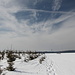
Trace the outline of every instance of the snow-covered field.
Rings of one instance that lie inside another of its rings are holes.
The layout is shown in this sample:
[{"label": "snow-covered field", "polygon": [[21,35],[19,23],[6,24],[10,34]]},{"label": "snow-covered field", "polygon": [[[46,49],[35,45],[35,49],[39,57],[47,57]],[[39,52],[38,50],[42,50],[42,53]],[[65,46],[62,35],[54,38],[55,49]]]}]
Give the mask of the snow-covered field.
[{"label": "snow-covered field", "polygon": [[[42,63],[41,65],[39,62],[39,60],[43,55],[38,57],[38,58],[35,59],[28,62],[24,62],[24,57],[21,58],[23,59],[16,59],[16,61],[14,61],[14,67],[16,68],[15,71],[9,71],[5,70],[2,72],[6,75],[75,75],[75,53],[65,53],[59,54],[53,53],[49,53],[44,55],[46,57],[46,58]],[[4,67],[8,66],[6,59],[0,61],[0,67],[2,68],[6,68]]]}]

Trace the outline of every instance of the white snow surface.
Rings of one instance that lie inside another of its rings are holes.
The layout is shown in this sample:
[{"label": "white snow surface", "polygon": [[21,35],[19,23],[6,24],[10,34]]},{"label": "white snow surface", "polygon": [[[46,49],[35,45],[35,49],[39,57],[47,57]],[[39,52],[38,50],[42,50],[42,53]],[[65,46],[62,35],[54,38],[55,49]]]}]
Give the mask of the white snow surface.
[{"label": "white snow surface", "polygon": [[[75,53],[63,53],[59,54],[53,53],[47,53],[49,54],[45,54],[46,59],[45,60],[44,62],[43,60],[42,64],[39,63],[39,59],[43,56],[38,57],[38,58],[28,62],[24,62],[24,57],[21,58],[23,59],[16,59],[16,61],[14,63],[14,67],[16,68],[15,71],[9,71],[5,70],[2,72],[6,74],[4,75],[75,75]],[[8,66],[6,59],[5,57],[5,59],[0,61],[0,67],[2,68],[6,68],[4,67]]]}]

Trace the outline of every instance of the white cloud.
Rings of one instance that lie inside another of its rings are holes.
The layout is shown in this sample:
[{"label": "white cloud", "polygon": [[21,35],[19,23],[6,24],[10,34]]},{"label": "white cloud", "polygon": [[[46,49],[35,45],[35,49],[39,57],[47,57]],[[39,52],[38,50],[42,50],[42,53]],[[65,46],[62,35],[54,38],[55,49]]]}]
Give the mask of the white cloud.
[{"label": "white cloud", "polygon": [[55,11],[59,10],[61,6],[62,0],[53,0],[53,6],[52,7],[53,11]]},{"label": "white cloud", "polygon": [[[60,9],[62,2],[62,0],[53,0],[52,10],[54,11],[58,11]],[[54,17],[56,14],[57,13],[52,13],[52,17]]]},{"label": "white cloud", "polygon": [[[7,28],[11,30],[11,32],[8,31],[0,32],[0,48],[3,49],[10,48],[11,43],[12,44],[14,49],[23,49],[38,50],[56,49],[73,49],[75,48],[74,43],[75,45],[75,34],[74,36],[75,28],[75,23],[74,19],[75,21],[75,16],[74,12],[70,13],[58,11],[57,12],[54,10],[58,10],[60,7],[61,2],[55,1],[57,2],[53,8],[54,11],[49,11],[41,10],[31,9],[26,6],[24,10],[24,8],[19,6],[19,3],[14,2],[18,0],[0,0],[0,28]],[[54,13],[63,13],[65,14],[61,16],[57,19],[51,19],[50,21],[50,19],[45,22],[41,21],[43,22],[36,23],[30,26],[28,26],[28,24],[29,20],[22,20],[20,23],[13,14],[14,13],[18,12],[19,11],[24,11],[22,10],[26,11],[30,11],[33,12],[32,16],[34,16],[36,20],[37,19],[36,14],[37,10],[39,12]],[[51,34],[48,33],[51,32],[52,28],[53,25],[59,23],[59,22],[63,22],[61,23],[62,27],[60,29],[55,32]],[[32,33],[35,31],[37,33]],[[33,30],[34,29],[36,30]]]},{"label": "white cloud", "polygon": [[37,9],[25,8],[26,9],[23,8],[19,11],[30,11],[34,12],[32,11],[41,12],[49,13],[58,14],[71,14],[69,13],[74,14],[75,14],[75,12],[71,11],[68,12],[64,11],[53,11],[45,10],[39,9],[41,10]]}]

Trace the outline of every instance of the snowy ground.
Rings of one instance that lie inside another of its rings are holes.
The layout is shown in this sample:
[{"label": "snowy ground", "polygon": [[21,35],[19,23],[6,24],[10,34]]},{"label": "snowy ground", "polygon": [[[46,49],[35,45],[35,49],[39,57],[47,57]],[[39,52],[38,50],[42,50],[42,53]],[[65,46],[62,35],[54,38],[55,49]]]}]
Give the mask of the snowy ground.
[{"label": "snowy ground", "polygon": [[[5,71],[7,70],[4,71],[5,75],[75,75],[75,53],[67,53],[57,54],[53,54],[49,53],[51,54],[45,54],[46,58],[45,61],[43,61],[41,65],[39,62],[40,57],[34,60],[27,62],[27,63],[23,61],[23,57],[22,59],[18,59],[14,62],[15,64],[14,65],[16,69],[15,71]],[[0,67],[1,65],[3,69],[5,67],[8,66],[7,61],[6,63],[6,59],[0,61]]]},{"label": "snowy ground", "polygon": [[48,59],[46,59],[48,63],[52,62],[53,64],[53,68],[56,74],[57,75],[75,75],[75,53],[66,53],[68,54],[64,53],[62,54],[46,54],[47,58]]}]

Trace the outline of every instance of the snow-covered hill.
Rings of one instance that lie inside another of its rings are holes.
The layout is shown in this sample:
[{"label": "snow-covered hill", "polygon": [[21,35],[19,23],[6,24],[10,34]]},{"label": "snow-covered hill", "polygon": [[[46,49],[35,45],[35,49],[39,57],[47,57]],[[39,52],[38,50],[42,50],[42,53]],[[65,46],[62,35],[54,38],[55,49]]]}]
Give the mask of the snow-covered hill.
[{"label": "snow-covered hill", "polygon": [[[21,58],[23,59],[16,59],[16,61],[14,61],[14,67],[16,68],[15,71],[9,71],[5,70],[2,72],[6,75],[75,75],[75,53],[67,53],[57,54],[53,53],[52,55],[51,53],[49,54],[50,53],[44,55],[46,58],[42,63],[41,65],[39,62],[39,60],[43,55],[37,58],[28,62],[24,62],[24,57]],[[1,59],[0,64],[1,68],[6,68],[4,67],[8,66],[6,59],[2,60]]]}]

